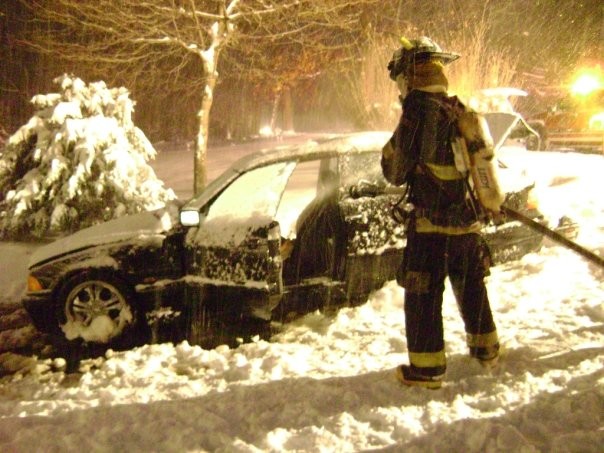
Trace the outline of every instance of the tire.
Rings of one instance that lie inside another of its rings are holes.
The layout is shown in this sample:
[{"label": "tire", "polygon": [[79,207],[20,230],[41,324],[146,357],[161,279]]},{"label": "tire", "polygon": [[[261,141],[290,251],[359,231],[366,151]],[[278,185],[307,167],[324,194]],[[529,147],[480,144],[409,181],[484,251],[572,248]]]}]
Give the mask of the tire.
[{"label": "tire", "polygon": [[537,151],[540,150],[547,150],[547,129],[541,124],[537,123],[535,124],[529,124],[538,135],[539,136],[530,133],[526,139],[526,146],[527,150]]},{"label": "tire", "polygon": [[64,284],[58,294],[57,302],[57,319],[59,326],[67,340],[82,340],[89,343],[112,344],[124,340],[128,333],[133,331],[138,316],[133,305],[134,297],[134,292],[131,287],[108,271],[93,270],[81,273],[71,277]]}]

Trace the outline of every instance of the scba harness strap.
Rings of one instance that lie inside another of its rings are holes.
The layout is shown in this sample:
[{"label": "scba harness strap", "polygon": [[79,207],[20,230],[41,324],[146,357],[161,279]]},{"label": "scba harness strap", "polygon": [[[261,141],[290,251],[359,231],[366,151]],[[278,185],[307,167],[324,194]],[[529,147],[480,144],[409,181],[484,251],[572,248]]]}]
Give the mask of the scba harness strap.
[{"label": "scba harness strap", "polygon": [[[436,104],[439,111],[444,112],[446,127],[449,131],[442,135],[446,136],[446,149],[452,156],[456,167],[451,169],[463,182],[467,196],[462,199],[452,193],[447,186],[446,180],[441,180],[428,165],[417,158],[413,164],[414,171],[410,171],[406,179],[407,188],[402,198],[393,206],[392,211],[393,218],[400,223],[406,223],[412,210],[419,217],[426,217],[435,225],[460,227],[465,226],[478,220],[486,221],[486,214],[477,198],[469,179],[469,172],[467,167],[461,166],[458,162],[461,158],[456,155],[455,143],[463,140],[458,123],[460,115],[466,112],[466,108],[456,96],[446,97],[440,96],[434,97],[430,96],[424,100]],[[412,205],[413,201],[417,199],[416,195],[415,180],[416,175],[424,175],[432,183],[447,202],[448,206],[443,213],[442,207],[430,209],[430,208]]]}]

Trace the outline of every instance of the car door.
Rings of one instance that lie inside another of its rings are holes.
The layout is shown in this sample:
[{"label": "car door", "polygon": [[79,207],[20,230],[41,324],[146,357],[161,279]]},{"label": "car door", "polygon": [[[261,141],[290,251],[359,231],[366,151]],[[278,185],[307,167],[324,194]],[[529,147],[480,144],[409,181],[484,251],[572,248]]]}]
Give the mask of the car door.
[{"label": "car door", "polygon": [[348,238],[345,272],[346,296],[351,304],[363,303],[371,291],[381,288],[385,282],[395,278],[396,271],[402,259],[403,248],[406,242],[403,224],[393,218],[393,207],[402,202],[405,189],[388,185],[382,175],[380,163],[381,153],[377,150],[372,153],[351,153],[341,156],[338,162],[338,172],[347,196],[341,201],[340,206],[345,219]]},{"label": "car door", "polygon": [[186,240],[189,258],[188,273],[193,284],[204,288],[203,294],[213,299],[218,311],[225,315],[248,316],[269,319],[271,310],[279,301],[283,291],[280,249],[281,241],[280,225],[275,217],[284,189],[297,162],[287,161],[256,168],[243,173],[221,192],[207,208],[199,228],[192,230]]}]

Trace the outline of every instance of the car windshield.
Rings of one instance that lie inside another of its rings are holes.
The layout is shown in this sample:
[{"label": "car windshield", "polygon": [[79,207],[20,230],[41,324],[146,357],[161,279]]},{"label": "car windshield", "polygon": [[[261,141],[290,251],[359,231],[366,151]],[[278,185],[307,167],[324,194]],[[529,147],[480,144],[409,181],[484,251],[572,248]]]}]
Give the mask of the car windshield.
[{"label": "car windshield", "polygon": [[252,170],[243,174],[238,178],[221,193],[210,207],[204,222],[203,228],[199,230],[197,240],[207,243],[220,244],[237,244],[244,240],[247,233],[259,227],[268,225],[275,216],[284,188],[295,166],[296,162],[281,162]]}]

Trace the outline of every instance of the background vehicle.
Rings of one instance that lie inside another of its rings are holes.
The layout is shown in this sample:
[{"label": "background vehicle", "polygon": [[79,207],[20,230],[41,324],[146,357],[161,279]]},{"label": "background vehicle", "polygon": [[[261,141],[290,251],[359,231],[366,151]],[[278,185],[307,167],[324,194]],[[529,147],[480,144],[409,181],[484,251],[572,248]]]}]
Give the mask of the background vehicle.
[{"label": "background vehicle", "polygon": [[[236,162],[196,197],[183,205],[126,217],[89,228],[39,249],[31,258],[28,294],[24,304],[38,328],[72,344],[82,342],[124,347],[145,342],[181,341],[210,346],[270,331],[270,322],[284,322],[295,316],[318,309],[329,310],[365,302],[369,293],[394,278],[406,240],[403,226],[392,218],[392,206],[400,201],[403,189],[387,185],[380,172],[381,147],[391,134],[378,132],[352,135],[319,143],[315,142],[251,154]],[[495,263],[517,258],[540,247],[543,238],[517,221],[484,229]],[[528,204],[529,185],[509,193],[508,204],[533,218],[542,219],[538,210]]]},{"label": "background vehicle", "polygon": [[538,136],[532,135],[527,135],[527,149],[538,150],[569,148],[576,150],[600,153],[604,154],[604,84],[601,69],[597,66],[589,70],[584,69],[579,71],[572,85],[546,90],[547,96],[539,103],[546,106],[545,110],[528,117],[528,123],[532,129],[538,132]]}]

